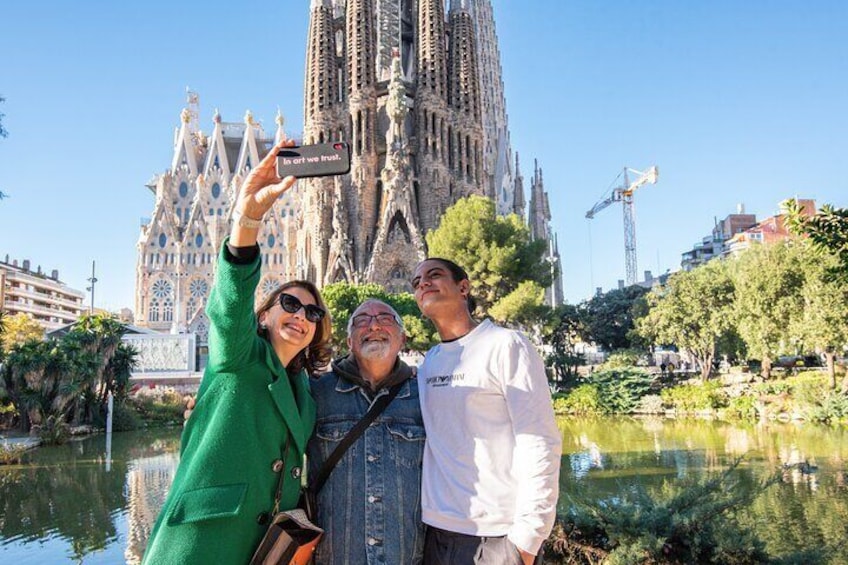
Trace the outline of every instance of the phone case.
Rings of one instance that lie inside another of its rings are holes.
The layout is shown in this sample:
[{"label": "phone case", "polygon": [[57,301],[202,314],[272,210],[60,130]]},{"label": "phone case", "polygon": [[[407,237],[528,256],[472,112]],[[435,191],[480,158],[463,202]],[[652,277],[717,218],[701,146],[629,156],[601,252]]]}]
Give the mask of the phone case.
[{"label": "phone case", "polygon": [[291,176],[299,178],[317,177],[346,174],[350,169],[350,152],[349,145],[343,141],[284,148],[277,153],[277,173],[280,178]]}]

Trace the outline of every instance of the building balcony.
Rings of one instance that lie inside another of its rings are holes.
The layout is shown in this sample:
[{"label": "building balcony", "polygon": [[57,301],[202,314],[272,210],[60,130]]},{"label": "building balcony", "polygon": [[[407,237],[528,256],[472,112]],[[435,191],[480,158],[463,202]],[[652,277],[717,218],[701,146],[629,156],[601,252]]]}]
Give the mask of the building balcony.
[{"label": "building balcony", "polygon": [[60,307],[79,310],[83,308],[82,302],[82,298],[75,295],[67,295],[63,296],[59,295],[55,291],[43,292],[36,290],[30,290],[20,286],[9,285],[6,289],[6,296],[24,298],[50,303]]},{"label": "building balcony", "polygon": [[74,311],[55,309],[16,300],[10,300],[7,295],[3,308],[12,314],[19,313],[26,313],[31,315],[40,321],[44,318],[56,318],[61,320],[60,325],[76,321],[82,313],[82,309],[78,309]]}]

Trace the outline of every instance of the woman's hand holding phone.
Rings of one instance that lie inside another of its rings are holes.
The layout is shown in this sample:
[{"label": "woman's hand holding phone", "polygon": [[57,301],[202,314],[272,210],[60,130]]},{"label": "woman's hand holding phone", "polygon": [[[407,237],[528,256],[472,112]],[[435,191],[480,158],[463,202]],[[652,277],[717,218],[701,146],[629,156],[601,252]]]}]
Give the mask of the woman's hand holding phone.
[{"label": "woman's hand holding phone", "polygon": [[247,247],[255,244],[261,220],[267,212],[273,205],[277,198],[294,185],[296,178],[290,175],[281,180],[276,171],[277,155],[283,148],[295,146],[294,141],[290,140],[281,140],[268,153],[256,167],[252,169],[242,184],[237,197],[233,212],[234,220],[230,237],[230,244],[236,247]]}]

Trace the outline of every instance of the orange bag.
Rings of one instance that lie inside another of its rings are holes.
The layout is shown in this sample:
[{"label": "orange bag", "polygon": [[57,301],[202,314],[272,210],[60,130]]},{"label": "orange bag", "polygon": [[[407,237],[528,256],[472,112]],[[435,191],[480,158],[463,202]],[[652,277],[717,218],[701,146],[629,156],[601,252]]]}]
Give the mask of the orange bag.
[{"label": "orange bag", "polygon": [[307,565],[310,561],[320,539],[323,534],[323,530],[311,522],[303,509],[298,508],[289,511],[279,512],[274,516],[268,529],[252,559],[249,565]]}]

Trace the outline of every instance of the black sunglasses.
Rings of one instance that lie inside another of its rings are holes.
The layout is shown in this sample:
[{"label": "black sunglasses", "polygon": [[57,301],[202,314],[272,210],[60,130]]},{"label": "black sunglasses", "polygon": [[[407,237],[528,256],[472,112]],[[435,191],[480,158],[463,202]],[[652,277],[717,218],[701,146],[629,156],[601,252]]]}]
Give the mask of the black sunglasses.
[{"label": "black sunglasses", "polygon": [[305,305],[295,296],[285,293],[281,293],[279,302],[282,309],[289,313],[293,314],[297,312],[302,308],[304,309],[306,319],[311,322],[316,323],[320,322],[326,314],[324,310],[317,306],[311,304]]}]

